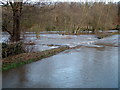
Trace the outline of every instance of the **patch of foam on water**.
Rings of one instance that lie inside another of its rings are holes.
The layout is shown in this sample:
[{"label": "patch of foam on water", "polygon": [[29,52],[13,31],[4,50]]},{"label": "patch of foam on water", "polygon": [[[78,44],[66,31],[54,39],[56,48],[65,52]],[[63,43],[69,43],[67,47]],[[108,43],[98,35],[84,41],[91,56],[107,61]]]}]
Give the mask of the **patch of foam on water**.
[{"label": "patch of foam on water", "polygon": [[90,44],[92,45],[86,45],[84,46],[91,47],[104,47],[101,45],[94,45]]},{"label": "patch of foam on water", "polygon": [[49,48],[58,48],[60,46],[52,46]]},{"label": "patch of foam on water", "polygon": [[65,44],[68,45],[70,47],[74,47],[80,45],[84,46],[88,46],[93,47],[91,46],[96,47],[94,46],[99,47],[98,45],[94,45],[94,43],[97,41],[83,41],[81,42],[74,42],[69,44]]}]

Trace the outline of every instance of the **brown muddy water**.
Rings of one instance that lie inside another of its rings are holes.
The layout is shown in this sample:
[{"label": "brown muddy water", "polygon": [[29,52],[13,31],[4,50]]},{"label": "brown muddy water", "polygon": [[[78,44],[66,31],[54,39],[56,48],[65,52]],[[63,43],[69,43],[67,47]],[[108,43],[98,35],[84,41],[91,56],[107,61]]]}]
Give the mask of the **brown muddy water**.
[{"label": "brown muddy water", "polygon": [[106,47],[108,46],[101,48],[90,48],[82,47],[78,49],[68,50],[65,51],[61,53],[48,58],[43,59],[43,60],[31,63],[5,72],[3,72],[3,88],[20,88],[24,87],[29,88],[117,88],[118,86],[118,47]]}]

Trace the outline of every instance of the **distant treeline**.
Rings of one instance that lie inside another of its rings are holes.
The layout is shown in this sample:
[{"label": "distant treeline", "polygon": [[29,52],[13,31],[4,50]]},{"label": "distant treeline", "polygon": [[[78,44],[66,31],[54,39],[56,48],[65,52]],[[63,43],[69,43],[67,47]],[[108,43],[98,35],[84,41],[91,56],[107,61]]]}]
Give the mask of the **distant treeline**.
[{"label": "distant treeline", "polygon": [[[76,33],[82,30],[90,30],[94,32],[98,31],[96,30],[100,30],[117,29],[118,26],[119,28],[119,19],[117,18],[120,18],[118,14],[118,4],[116,3],[110,3],[106,4],[102,2],[88,3],[67,2],[58,2],[54,3],[42,2],[43,3],[38,2],[38,3],[33,4],[35,5],[28,3],[24,4],[23,7],[21,19],[20,25],[21,23],[21,30],[24,31],[56,31],[70,31],[74,33]],[[12,30],[12,24],[13,24],[11,7],[8,4],[7,8],[6,6],[3,6],[3,30],[6,29]]]}]

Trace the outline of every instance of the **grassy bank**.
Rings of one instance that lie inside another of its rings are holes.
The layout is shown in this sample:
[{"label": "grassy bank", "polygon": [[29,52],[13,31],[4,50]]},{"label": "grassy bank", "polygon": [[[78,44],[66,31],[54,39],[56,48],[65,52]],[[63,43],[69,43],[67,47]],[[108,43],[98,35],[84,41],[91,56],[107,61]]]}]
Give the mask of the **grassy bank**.
[{"label": "grassy bank", "polygon": [[41,60],[41,59],[49,57],[61,52],[70,48],[67,46],[61,46],[61,47],[49,50],[46,50],[41,52],[27,53],[23,53],[18,55],[12,56],[5,58],[2,60],[3,64],[2,67],[2,71],[5,71],[19,66],[30,63],[36,61]]}]

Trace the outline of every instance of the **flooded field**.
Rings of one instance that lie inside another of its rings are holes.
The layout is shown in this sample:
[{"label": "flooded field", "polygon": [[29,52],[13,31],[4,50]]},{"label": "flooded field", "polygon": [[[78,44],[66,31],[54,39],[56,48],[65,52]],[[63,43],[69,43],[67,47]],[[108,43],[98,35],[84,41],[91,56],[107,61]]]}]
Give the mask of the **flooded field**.
[{"label": "flooded field", "polygon": [[6,72],[3,72],[3,87],[8,87],[8,88],[12,87],[16,87],[16,88],[20,87],[43,88],[61,88],[59,87],[68,88],[117,88],[118,86],[118,49],[117,47],[113,47],[95,48],[86,48],[85,47],[81,48],[72,50],[68,50],[59,54],[42,60],[43,61],[39,61],[20,67],[16,68]]},{"label": "flooded field", "polygon": [[[22,87],[33,88],[118,88],[118,35],[113,35],[113,36],[102,39],[97,39],[95,35],[69,35],[49,34],[40,34],[40,38],[36,38],[35,34],[26,34],[27,38],[25,39],[25,43],[26,42],[30,41],[35,42],[35,47],[34,51],[40,51],[53,48],[56,48],[62,45],[67,45],[71,47],[78,46],[76,45],[81,45],[82,47],[75,49],[70,49],[58,54],[48,58],[43,59],[43,60],[31,63],[5,72],[3,72],[3,88],[18,88]],[[53,46],[47,46],[51,44],[55,45]]]},{"label": "flooded field", "polygon": [[[60,46],[66,45],[72,47],[79,46],[77,45],[92,47],[102,47],[102,43],[103,44],[106,45],[118,46],[118,35],[114,35],[110,37],[102,39],[98,39],[95,35],[70,35],[54,34],[47,34],[44,32],[39,32],[41,33],[37,35],[35,32],[26,32],[24,35],[24,37],[23,42],[28,44],[27,46],[26,44],[26,49],[30,51],[30,52],[43,51],[49,49],[56,48]],[[3,32],[3,35],[1,40],[0,41],[1,42],[5,42],[9,41],[8,38],[9,40],[9,35],[7,33]],[[29,43],[33,43],[32,45],[30,44]],[[23,37],[23,35],[20,36]],[[101,44],[101,45],[99,45],[97,44]]]}]

